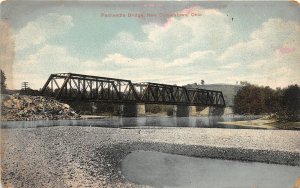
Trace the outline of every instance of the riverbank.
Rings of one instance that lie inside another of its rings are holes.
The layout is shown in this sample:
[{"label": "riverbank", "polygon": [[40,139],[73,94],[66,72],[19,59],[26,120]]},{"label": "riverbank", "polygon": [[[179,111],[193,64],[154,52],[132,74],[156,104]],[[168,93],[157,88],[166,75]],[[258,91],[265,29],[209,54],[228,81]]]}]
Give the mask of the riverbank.
[{"label": "riverbank", "polygon": [[122,174],[120,166],[121,162],[130,152],[139,150],[150,151],[157,151],[167,153],[198,157],[253,161],[300,166],[300,131],[276,130],[223,129],[205,128],[198,129],[192,128],[133,127],[121,128],[81,127],[58,126],[56,127],[51,127],[19,129],[1,129],[1,160],[2,181],[5,187],[11,186],[16,187],[82,187],[86,186],[93,187],[140,187],[140,186],[126,180]]},{"label": "riverbank", "polygon": [[42,96],[36,96],[18,95],[20,94],[12,95],[8,95],[0,94],[1,104],[1,114],[0,121],[27,121],[42,120],[75,119],[79,119],[80,115],[75,112],[68,104],[62,103],[56,100]]}]

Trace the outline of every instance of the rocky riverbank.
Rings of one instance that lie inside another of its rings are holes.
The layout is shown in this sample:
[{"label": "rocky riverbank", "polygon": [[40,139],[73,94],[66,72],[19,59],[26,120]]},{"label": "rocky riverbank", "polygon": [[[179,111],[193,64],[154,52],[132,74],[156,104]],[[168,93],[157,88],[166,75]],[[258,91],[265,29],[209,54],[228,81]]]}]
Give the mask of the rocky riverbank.
[{"label": "rocky riverbank", "polygon": [[129,153],[136,150],[153,151],[199,157],[254,161],[300,166],[300,131],[273,130],[250,130],[246,129],[180,128],[136,127],[120,128],[82,127],[60,127],[51,127],[20,129],[1,129],[1,166],[2,180],[4,187],[117,187],[143,187],[126,180],[121,173],[120,164],[123,158]]},{"label": "rocky riverbank", "polygon": [[1,121],[18,121],[41,120],[45,120],[68,119],[78,119],[80,116],[67,104],[61,103],[53,99],[48,98],[41,96],[33,96],[19,95],[1,95]]}]

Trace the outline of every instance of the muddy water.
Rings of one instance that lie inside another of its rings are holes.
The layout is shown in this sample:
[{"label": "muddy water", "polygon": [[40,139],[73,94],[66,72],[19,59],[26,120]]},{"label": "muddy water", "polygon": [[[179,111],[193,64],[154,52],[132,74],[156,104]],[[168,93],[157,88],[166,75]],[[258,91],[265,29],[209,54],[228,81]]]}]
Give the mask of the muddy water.
[{"label": "muddy water", "polygon": [[224,160],[188,157],[157,152],[141,151],[129,154],[122,162],[122,172],[126,179],[132,182],[143,185],[149,185],[155,187],[190,187],[213,188],[240,188],[244,187],[251,188],[255,187],[274,188],[294,187],[299,177],[300,179],[300,167],[252,162],[245,162]]}]

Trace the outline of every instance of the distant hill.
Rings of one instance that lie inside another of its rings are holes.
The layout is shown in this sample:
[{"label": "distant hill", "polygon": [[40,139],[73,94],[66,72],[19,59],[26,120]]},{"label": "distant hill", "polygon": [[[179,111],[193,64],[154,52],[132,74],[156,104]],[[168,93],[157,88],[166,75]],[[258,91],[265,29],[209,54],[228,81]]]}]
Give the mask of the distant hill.
[{"label": "distant hill", "polygon": [[12,94],[17,94],[21,91],[20,90],[6,89],[6,93],[4,94],[14,95]]},{"label": "distant hill", "polygon": [[200,85],[195,83],[193,84],[189,84],[185,85],[185,87],[190,88],[195,88],[204,89],[213,90],[222,91],[226,104],[226,106],[233,106],[233,104],[234,98],[239,89],[243,86],[239,85],[230,85],[222,84],[218,84]]}]

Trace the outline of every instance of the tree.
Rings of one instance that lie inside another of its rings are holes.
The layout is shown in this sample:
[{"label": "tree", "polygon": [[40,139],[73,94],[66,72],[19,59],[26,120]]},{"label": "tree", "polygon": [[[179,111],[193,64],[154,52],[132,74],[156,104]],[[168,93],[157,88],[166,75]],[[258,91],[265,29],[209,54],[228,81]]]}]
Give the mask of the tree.
[{"label": "tree", "polygon": [[300,89],[298,85],[297,84],[295,85],[291,85],[287,88],[283,90],[281,100],[280,102],[281,106],[281,110],[279,114],[281,119],[288,121],[296,121],[300,118],[298,118],[298,114],[300,113]]},{"label": "tree", "polygon": [[265,87],[264,90],[264,112],[269,113],[276,113],[280,112],[281,108],[281,104],[280,103],[282,96],[282,89],[280,88],[275,89],[277,90],[272,89],[269,87]]},{"label": "tree", "polygon": [[237,94],[234,99],[234,109],[233,107],[234,113],[241,114],[256,114],[254,115],[261,114],[263,111],[264,113],[264,105],[263,90],[260,88],[256,86],[250,84],[246,84],[248,85],[242,87],[237,93]]},{"label": "tree", "polygon": [[240,81],[240,85],[244,86],[251,85],[249,82],[245,81]]},{"label": "tree", "polygon": [[5,84],[6,80],[6,77],[4,72],[0,69],[1,73],[1,93],[6,93],[6,82]]},{"label": "tree", "polygon": [[201,80],[201,85],[204,85],[205,83],[205,81],[203,80]]},{"label": "tree", "polygon": [[238,91],[234,99],[234,108],[233,106],[234,113],[241,114],[260,114],[267,113],[269,114],[274,113],[278,115],[280,121],[299,121],[300,107],[300,87],[297,85],[291,85],[284,89],[278,88],[275,90],[268,87],[261,87],[252,85],[246,82],[244,86]]},{"label": "tree", "polygon": [[275,91],[268,86],[267,87],[261,88],[263,92],[262,94],[263,102],[264,100],[263,108],[263,112],[270,113],[274,112],[274,106],[276,105],[275,102],[276,98],[275,100]]}]

